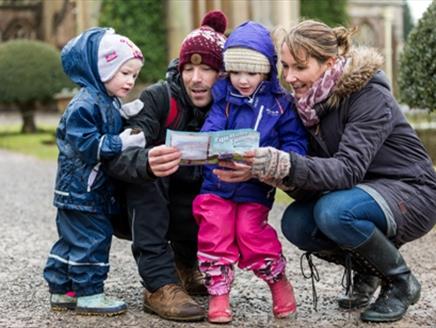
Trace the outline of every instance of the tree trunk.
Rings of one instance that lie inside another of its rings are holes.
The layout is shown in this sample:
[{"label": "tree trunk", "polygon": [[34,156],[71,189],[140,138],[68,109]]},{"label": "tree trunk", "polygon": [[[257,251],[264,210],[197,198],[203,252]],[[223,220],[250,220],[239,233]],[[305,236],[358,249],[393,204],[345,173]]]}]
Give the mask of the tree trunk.
[{"label": "tree trunk", "polygon": [[21,131],[21,133],[35,133],[38,131],[37,130],[34,117],[35,107],[35,106],[34,102],[28,102],[20,104],[19,105],[23,123]]}]

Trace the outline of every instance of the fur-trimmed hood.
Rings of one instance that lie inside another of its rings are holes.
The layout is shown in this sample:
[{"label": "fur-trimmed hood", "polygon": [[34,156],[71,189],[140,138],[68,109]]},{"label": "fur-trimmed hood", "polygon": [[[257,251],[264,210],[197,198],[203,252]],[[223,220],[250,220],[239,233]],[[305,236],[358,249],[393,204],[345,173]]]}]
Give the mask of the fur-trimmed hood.
[{"label": "fur-trimmed hood", "polygon": [[[335,106],[339,104],[340,100],[352,93],[361,89],[366,85],[371,78],[373,78],[376,72],[380,70],[384,62],[382,55],[374,48],[359,47],[357,48],[353,48],[347,56],[347,62],[342,75],[333,90],[332,94],[328,100],[328,104],[331,106]],[[389,88],[387,81],[383,81],[387,88]]]}]

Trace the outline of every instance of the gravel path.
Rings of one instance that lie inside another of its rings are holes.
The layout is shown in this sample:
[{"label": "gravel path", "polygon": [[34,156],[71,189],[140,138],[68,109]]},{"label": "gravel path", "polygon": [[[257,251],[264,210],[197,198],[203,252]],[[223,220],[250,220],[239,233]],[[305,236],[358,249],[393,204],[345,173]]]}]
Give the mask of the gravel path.
[{"label": "gravel path", "polygon": [[[53,181],[56,167],[54,162],[42,161],[29,157],[0,150],[0,181],[1,191],[0,202],[2,227],[0,234],[0,327],[16,328],[47,327],[83,328],[88,327],[214,327],[206,322],[185,324],[166,321],[142,311],[142,290],[128,242],[114,239],[111,254],[111,270],[106,285],[107,294],[123,298],[129,305],[128,313],[119,317],[111,318],[75,316],[74,312],[54,313],[49,310],[47,286],[41,275],[49,249],[56,238],[55,219],[55,210],[51,204]],[[274,321],[271,312],[271,301],[266,285],[249,272],[238,271],[232,293],[232,305],[235,317],[230,327],[398,327],[436,327],[436,275],[436,229],[421,239],[403,247],[403,254],[422,284],[422,297],[418,304],[410,308],[408,313],[402,321],[391,324],[365,324],[359,321],[357,311],[351,312],[339,311],[334,299],[341,290],[340,283],[342,271],[339,267],[315,260],[322,280],[317,284],[317,292],[320,297],[317,313],[312,308],[312,291],[310,281],[303,279],[300,273],[299,262],[301,252],[287,242],[283,240],[284,251],[288,261],[288,274],[293,283],[299,307],[297,320]],[[276,205],[271,214],[271,221],[276,227],[284,206]],[[206,298],[198,298],[199,302],[205,305]]]}]

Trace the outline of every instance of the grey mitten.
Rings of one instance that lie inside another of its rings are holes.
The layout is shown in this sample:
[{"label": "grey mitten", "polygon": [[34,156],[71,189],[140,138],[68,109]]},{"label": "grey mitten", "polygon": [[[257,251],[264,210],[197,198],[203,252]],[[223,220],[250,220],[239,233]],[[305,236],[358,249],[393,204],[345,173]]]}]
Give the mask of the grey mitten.
[{"label": "grey mitten", "polygon": [[283,151],[276,149],[272,147],[265,147],[261,148],[257,148],[255,151],[255,156],[254,161],[252,165],[252,174],[260,180],[270,181],[274,181],[277,183],[289,174],[291,166],[290,159],[290,155]]},{"label": "grey mitten", "polygon": [[127,148],[133,147],[137,147],[144,148],[146,143],[145,141],[145,137],[143,131],[139,132],[141,133],[132,134],[132,130],[133,129],[130,128],[126,129],[121,133],[119,135],[120,138],[122,143],[122,150],[124,150]]}]

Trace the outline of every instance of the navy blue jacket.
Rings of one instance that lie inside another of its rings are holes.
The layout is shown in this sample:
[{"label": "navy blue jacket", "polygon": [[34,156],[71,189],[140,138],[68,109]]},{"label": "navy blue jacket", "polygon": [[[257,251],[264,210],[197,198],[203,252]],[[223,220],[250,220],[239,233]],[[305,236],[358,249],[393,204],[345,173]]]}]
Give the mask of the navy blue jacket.
[{"label": "navy blue jacket", "polygon": [[107,29],[93,28],[83,33],[72,40],[64,47],[61,53],[62,64],[65,72],[81,89],[71,101],[61,119],[56,132],[57,143],[59,150],[57,175],[55,189],[54,205],[59,208],[98,213],[111,213],[114,208],[115,202],[112,188],[105,173],[100,168],[101,161],[112,157],[120,153],[122,147],[121,140],[118,135],[122,129],[122,119],[119,112],[120,102],[116,97],[109,96],[104,85],[100,80],[97,67],[98,47],[102,37]]}]

